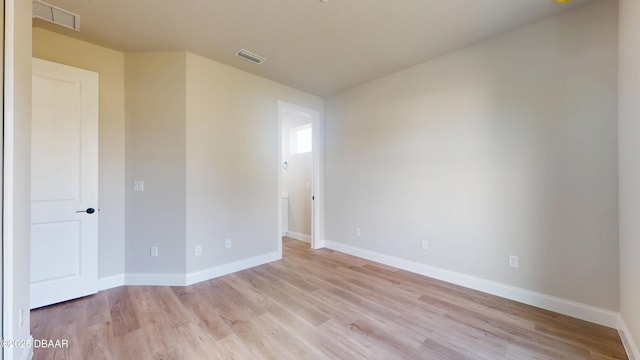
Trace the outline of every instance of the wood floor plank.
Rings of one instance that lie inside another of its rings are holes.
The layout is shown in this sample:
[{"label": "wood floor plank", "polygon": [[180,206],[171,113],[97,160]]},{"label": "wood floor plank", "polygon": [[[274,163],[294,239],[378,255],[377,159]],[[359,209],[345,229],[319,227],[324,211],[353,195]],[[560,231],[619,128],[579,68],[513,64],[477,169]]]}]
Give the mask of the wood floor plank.
[{"label": "wood floor plank", "polygon": [[215,342],[215,346],[218,354],[212,354],[211,358],[223,360],[247,360],[260,359],[261,357],[254,356],[248,348],[236,334],[232,334]]},{"label": "wood floor plank", "polygon": [[[71,350],[80,349],[81,358],[88,359],[105,360],[112,359],[111,352],[108,346],[111,335],[113,332],[110,325],[96,324],[82,330],[82,339],[78,339],[73,342],[73,346],[70,347]],[[73,359],[73,356],[68,357]]]},{"label": "wood floor plank", "polygon": [[383,346],[384,344],[376,343],[375,340],[363,334],[359,334],[350,330],[350,325],[344,325],[339,323],[334,320],[329,320],[320,326],[321,333],[332,340],[332,345],[328,351],[336,355],[332,359],[388,359],[393,356],[393,352]]},{"label": "wood floor plank", "polygon": [[109,302],[111,319],[113,327],[114,336],[120,336],[136,330],[140,329],[140,325],[138,321],[138,316],[133,305],[133,302],[131,298],[127,287],[121,287],[109,293]]},{"label": "wood floor plank", "polygon": [[236,359],[240,360],[285,359],[595,359],[603,360],[627,359],[616,330],[368,261],[330,250],[311,250],[306,242],[284,239],[282,260],[187,287],[129,286],[107,290],[92,296],[34,310],[31,314],[32,333],[36,339],[69,340],[69,348],[35,348],[34,359]]}]

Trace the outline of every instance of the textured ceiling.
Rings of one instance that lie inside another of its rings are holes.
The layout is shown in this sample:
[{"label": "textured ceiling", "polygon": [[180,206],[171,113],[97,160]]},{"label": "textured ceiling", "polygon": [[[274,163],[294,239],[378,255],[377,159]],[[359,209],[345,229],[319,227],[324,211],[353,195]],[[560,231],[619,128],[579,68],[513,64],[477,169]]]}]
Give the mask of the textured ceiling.
[{"label": "textured ceiling", "polygon": [[[44,0],[80,15],[81,29],[78,33],[37,20],[34,25],[122,51],[150,51],[185,50],[220,62],[321,96],[325,96],[422,62],[459,48],[585,3],[590,0],[575,0],[569,5],[560,5],[551,0],[327,0],[230,0]],[[241,47],[268,58],[266,62],[258,66],[237,58],[233,55]]]}]

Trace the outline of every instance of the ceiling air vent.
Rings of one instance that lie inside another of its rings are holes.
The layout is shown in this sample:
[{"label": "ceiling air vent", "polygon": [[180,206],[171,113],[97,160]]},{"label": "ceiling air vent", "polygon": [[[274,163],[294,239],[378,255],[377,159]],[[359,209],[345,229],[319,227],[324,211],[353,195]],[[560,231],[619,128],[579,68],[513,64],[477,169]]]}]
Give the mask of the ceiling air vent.
[{"label": "ceiling air vent", "polygon": [[80,27],[80,20],[78,15],[53,5],[40,1],[32,1],[33,9],[33,17],[41,19],[52,23],[72,30],[79,31]]},{"label": "ceiling air vent", "polygon": [[238,57],[256,64],[260,64],[266,60],[266,58],[260,56],[250,52],[244,49],[240,49],[235,55]]}]

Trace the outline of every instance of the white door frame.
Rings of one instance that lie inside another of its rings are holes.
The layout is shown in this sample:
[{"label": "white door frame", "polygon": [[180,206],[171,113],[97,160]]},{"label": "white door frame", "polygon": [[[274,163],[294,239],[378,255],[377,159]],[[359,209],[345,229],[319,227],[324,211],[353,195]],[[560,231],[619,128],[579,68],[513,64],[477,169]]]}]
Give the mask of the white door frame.
[{"label": "white door frame", "polygon": [[[4,108],[3,159],[2,248],[3,265],[2,278],[3,296],[2,307],[2,338],[18,341],[26,341],[30,339],[29,304],[29,243],[28,239],[30,215],[28,209],[29,196],[25,184],[29,184],[30,166],[25,167],[22,162],[29,154],[28,146],[30,139],[25,132],[25,120],[30,121],[31,83],[31,3],[16,0],[5,0],[4,5]],[[6,359],[27,359],[32,357],[33,347],[24,348],[8,346],[0,350]]]},{"label": "white door frame", "polygon": [[323,182],[323,163],[322,159],[323,149],[323,132],[322,121],[319,111],[308,108],[283,101],[278,101],[278,161],[277,166],[278,172],[278,190],[277,194],[278,214],[278,252],[282,258],[282,224],[283,216],[281,195],[282,197],[282,140],[282,113],[286,110],[294,112],[299,112],[311,115],[312,121],[312,197],[311,242],[311,249],[318,249],[324,247],[324,204],[323,191],[324,187]]}]

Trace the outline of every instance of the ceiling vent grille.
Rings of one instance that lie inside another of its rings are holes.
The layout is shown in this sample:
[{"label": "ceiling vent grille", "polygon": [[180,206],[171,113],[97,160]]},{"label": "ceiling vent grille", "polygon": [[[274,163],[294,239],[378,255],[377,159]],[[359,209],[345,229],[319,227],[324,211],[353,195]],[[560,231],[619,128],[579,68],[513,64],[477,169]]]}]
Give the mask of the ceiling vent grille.
[{"label": "ceiling vent grille", "polygon": [[75,31],[80,31],[80,19],[78,15],[53,5],[40,1],[32,1],[33,9],[33,18],[38,18]]},{"label": "ceiling vent grille", "polygon": [[235,55],[238,57],[256,64],[260,64],[266,60],[266,58],[260,56],[248,51],[244,49],[240,49]]}]

